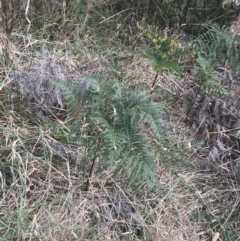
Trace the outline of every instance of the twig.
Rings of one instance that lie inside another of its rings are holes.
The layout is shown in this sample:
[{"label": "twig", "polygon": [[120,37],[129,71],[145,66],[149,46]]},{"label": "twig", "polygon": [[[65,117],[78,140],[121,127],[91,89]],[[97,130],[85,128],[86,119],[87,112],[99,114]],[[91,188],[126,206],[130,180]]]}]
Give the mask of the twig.
[{"label": "twig", "polygon": [[101,24],[116,16],[126,11],[133,9],[134,8],[127,8],[129,9],[125,9],[113,15],[108,18],[103,20],[104,21],[99,22],[99,24]]},{"label": "twig", "polygon": [[159,86],[173,95],[175,95],[177,94],[173,92],[169,89],[158,83],[158,87]]},{"label": "twig", "polygon": [[162,74],[162,75],[173,83],[182,91],[183,91],[183,89],[176,81],[172,79],[168,76],[163,73]]},{"label": "twig", "polygon": [[151,95],[157,82],[157,80],[159,73],[160,70],[158,70],[154,78],[154,79],[151,89],[150,93]]}]

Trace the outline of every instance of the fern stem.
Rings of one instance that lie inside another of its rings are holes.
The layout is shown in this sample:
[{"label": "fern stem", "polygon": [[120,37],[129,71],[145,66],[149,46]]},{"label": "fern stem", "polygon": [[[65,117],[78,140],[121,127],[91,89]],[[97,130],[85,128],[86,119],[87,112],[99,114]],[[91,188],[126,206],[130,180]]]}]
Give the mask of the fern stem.
[{"label": "fern stem", "polygon": [[90,180],[92,176],[93,172],[93,168],[94,168],[97,157],[95,156],[92,161],[91,167],[87,178],[85,191],[89,191],[90,185]]}]

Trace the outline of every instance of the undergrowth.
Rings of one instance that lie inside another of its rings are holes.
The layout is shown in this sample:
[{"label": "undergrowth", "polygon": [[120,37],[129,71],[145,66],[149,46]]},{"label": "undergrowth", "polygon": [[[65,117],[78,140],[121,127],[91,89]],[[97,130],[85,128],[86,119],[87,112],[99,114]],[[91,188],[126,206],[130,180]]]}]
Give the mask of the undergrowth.
[{"label": "undergrowth", "polygon": [[[238,35],[228,35],[227,30],[211,25],[208,30],[189,44],[192,49],[188,50],[183,40],[185,35],[181,32],[167,31],[167,27],[176,26],[186,20],[185,12],[189,13],[188,17],[192,21],[191,3],[186,4],[182,14],[175,14],[185,1],[164,1],[163,5],[169,14],[168,18],[160,12],[161,17],[157,21],[154,12],[160,6],[154,1],[155,10],[148,4],[153,1],[126,2],[120,1],[17,1],[1,1],[9,4],[4,7],[10,23],[14,23],[10,28],[6,21],[0,26],[5,34],[1,35],[0,100],[0,240],[146,240],[150,241],[239,240],[240,227],[239,218],[239,184],[236,179],[225,176],[206,165],[207,141],[189,135],[189,127],[184,124],[185,117],[180,103],[185,90],[190,87],[200,92],[195,97],[202,100],[210,95],[221,97],[228,96],[229,86],[219,79],[222,72],[232,78],[233,71],[238,69]],[[154,23],[162,22],[167,35],[163,31],[158,34],[137,27],[137,20],[142,27],[151,24],[150,29],[156,30]],[[152,52],[153,66],[141,54],[152,48],[154,43],[155,47]],[[225,20],[228,15],[225,8],[208,15],[215,18],[218,11],[226,15],[219,18]],[[210,9],[205,9],[197,16],[200,20]],[[14,3],[22,5],[16,12],[12,11]],[[221,168],[228,169],[223,161]],[[171,75],[171,70],[181,73]],[[217,1],[211,4],[218,8]],[[202,115],[202,122],[208,119]],[[235,88],[237,81],[232,81]],[[188,30],[190,24],[186,22]]]}]

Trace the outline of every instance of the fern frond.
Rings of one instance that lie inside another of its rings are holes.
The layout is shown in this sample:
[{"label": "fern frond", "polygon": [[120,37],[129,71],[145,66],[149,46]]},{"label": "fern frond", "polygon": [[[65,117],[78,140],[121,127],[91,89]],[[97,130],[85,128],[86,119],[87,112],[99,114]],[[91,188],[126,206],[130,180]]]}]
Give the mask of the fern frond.
[{"label": "fern frond", "polygon": [[227,95],[230,93],[220,84],[222,83],[218,83],[217,76],[217,75],[212,64],[201,55],[199,55],[197,59],[197,64],[194,69],[194,74],[201,87],[201,89],[207,93],[211,94],[220,95]]},{"label": "fern frond", "polygon": [[163,136],[164,131],[161,125],[161,119],[162,105],[151,100],[151,96],[148,93],[141,90],[131,90],[126,86],[117,82],[112,82],[100,79],[87,78],[88,86],[84,88],[81,84],[66,83],[62,90],[65,94],[72,114],[80,113],[74,124],[71,132],[74,140],[86,147],[86,161],[82,166],[86,166],[89,161],[94,160],[98,157],[99,161],[97,171],[105,170],[108,166],[113,165],[115,168],[113,176],[117,178],[123,173],[129,176],[129,184],[131,185],[137,182],[144,181],[154,184],[153,179],[157,180],[156,172],[157,158],[155,147],[150,145],[150,141],[146,135],[139,130],[139,123],[146,123],[149,127],[154,138],[160,140]]},{"label": "fern frond", "polygon": [[208,58],[211,62],[211,63],[215,65],[220,63],[225,64],[226,60],[230,66],[230,67],[234,67],[239,68],[240,54],[239,55],[240,45],[240,37],[229,32],[226,28],[222,28],[217,25],[202,25],[208,30],[203,34],[192,42],[199,48],[199,52]]},{"label": "fern frond", "polygon": [[179,74],[181,70],[181,67],[179,66],[177,61],[173,60],[165,59],[161,58],[158,54],[156,54],[149,52],[145,52],[145,57],[150,60],[154,69],[157,70],[166,69],[174,73]]},{"label": "fern frond", "polygon": [[217,75],[215,74],[214,69],[209,61],[201,55],[199,55],[197,59],[197,66],[195,66],[194,72],[195,76],[196,76],[201,80],[199,81],[203,82],[201,81],[206,82],[209,80],[215,80],[217,79]]}]

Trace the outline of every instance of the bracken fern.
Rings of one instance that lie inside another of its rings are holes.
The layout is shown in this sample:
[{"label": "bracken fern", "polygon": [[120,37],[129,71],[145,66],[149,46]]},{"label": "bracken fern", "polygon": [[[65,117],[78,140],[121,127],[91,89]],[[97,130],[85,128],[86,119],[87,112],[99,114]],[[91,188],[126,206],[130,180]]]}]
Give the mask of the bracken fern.
[{"label": "bracken fern", "polygon": [[[90,170],[88,170],[88,179],[86,188],[88,191],[91,176],[95,173],[101,173],[110,166],[113,166],[112,176],[117,179],[127,175],[129,178],[129,185],[134,187],[138,183],[145,182],[150,185],[157,184],[157,157],[154,146],[150,142],[148,135],[150,135],[159,141],[163,138],[164,134],[161,128],[161,118],[162,108],[161,104],[153,102],[150,95],[143,91],[139,90],[132,90],[120,83],[107,81],[102,79],[87,78],[87,85],[83,85],[78,83],[66,82],[65,86],[59,86],[64,93],[72,114],[79,113],[72,128],[72,135],[73,139],[86,148],[86,157],[82,167],[86,170],[90,163]],[[142,133],[140,126],[143,122],[149,133]]]},{"label": "bracken fern", "polygon": [[222,65],[225,67],[230,67],[239,68],[240,54],[239,56],[240,40],[240,35],[235,35],[229,32],[226,28],[222,28],[217,25],[203,25],[207,30],[206,32],[194,40],[194,44],[198,47],[200,52],[215,66],[218,65]]}]

